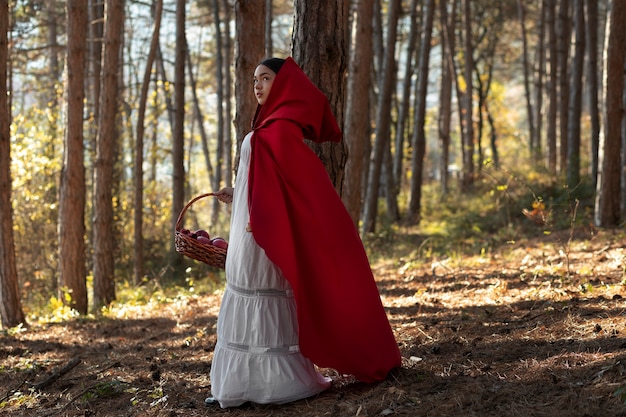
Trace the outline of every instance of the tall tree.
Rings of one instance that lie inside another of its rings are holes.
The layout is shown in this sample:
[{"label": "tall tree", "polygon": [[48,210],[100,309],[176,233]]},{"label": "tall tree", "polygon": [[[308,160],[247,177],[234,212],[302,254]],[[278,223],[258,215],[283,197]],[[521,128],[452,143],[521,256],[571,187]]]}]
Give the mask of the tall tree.
[{"label": "tall tree", "polygon": [[19,293],[13,230],[13,214],[11,200],[11,162],[10,149],[11,145],[10,134],[11,116],[9,103],[8,84],[8,64],[9,60],[8,43],[9,21],[9,9],[8,0],[0,0],[0,317],[3,328],[13,327],[26,322],[22,308]]},{"label": "tall tree", "polygon": [[450,144],[451,140],[450,136],[452,112],[452,84],[455,79],[456,70],[454,57],[455,43],[456,1],[452,1],[450,15],[448,15],[448,0],[441,0],[439,3],[442,43],[442,61],[439,116],[438,125],[439,129],[440,159],[439,167],[442,195],[448,194],[449,180]]},{"label": "tall tree", "polygon": [[[257,104],[253,94],[252,76],[256,66],[264,56],[265,47],[264,43],[265,35],[265,1],[253,0],[235,0],[235,97],[236,101],[235,116],[235,126],[237,142],[236,160],[238,162],[241,144],[246,134],[250,131],[252,122]],[[235,162],[235,169],[239,163]]]},{"label": "tall tree", "polygon": [[558,101],[558,73],[557,69],[558,65],[557,42],[557,38],[555,26],[556,0],[546,0],[547,4],[546,17],[546,25],[548,29],[548,47],[549,55],[548,98],[547,131],[547,149],[548,169],[551,174],[556,174],[557,170],[557,123]]},{"label": "tall tree", "polygon": [[[185,92],[185,65],[187,54],[186,29],[185,21],[186,17],[186,0],[176,0],[176,31],[174,97],[174,119],[172,151],[172,163],[173,167],[172,184],[172,230],[174,230],[177,219],[184,206],[185,190],[184,145]],[[184,276],[184,266],[182,257],[176,254],[172,238],[172,272],[175,279],[181,280]]]},{"label": "tall tree", "polygon": [[[348,65],[347,53],[348,49],[348,18],[349,2],[337,2],[333,0],[322,0],[315,2],[304,0],[294,0],[294,25],[292,45],[292,54],[294,59],[313,82],[328,98],[331,108],[339,125],[343,126],[344,114],[345,88],[345,76]],[[343,181],[344,169],[347,156],[344,142],[316,144],[307,140],[309,145],[321,159],[335,187],[341,196]]]},{"label": "tall tree", "polygon": [[470,0],[463,0],[464,43],[463,47],[464,51],[464,63],[463,74],[465,85],[465,89],[463,92],[461,105],[462,123],[462,153],[463,157],[462,178],[461,177],[463,190],[467,191],[474,181],[475,170],[474,163],[474,138],[473,115],[473,92],[472,77],[474,65],[473,59],[472,12]]},{"label": "tall tree", "polygon": [[378,201],[383,161],[386,149],[389,145],[391,120],[391,102],[394,89],[395,55],[397,24],[401,8],[401,0],[391,0],[389,5],[388,26],[381,81],[379,92],[379,101],[376,113],[376,137],[371,157],[363,218],[362,233],[371,233],[375,231]]},{"label": "tall tree", "polygon": [[535,161],[539,161],[542,155],[542,145],[543,115],[544,79],[546,67],[546,44],[545,40],[546,32],[546,22],[547,6],[548,0],[541,0],[539,8],[539,25],[538,36],[536,46],[536,61],[534,71],[534,100],[533,113],[532,117],[534,122],[534,130],[533,128],[534,137],[531,137],[531,144],[530,148]]},{"label": "tall tree", "polygon": [[349,64],[347,83],[346,114],[344,125],[344,137],[348,154],[345,170],[343,193],[343,201],[355,225],[358,226],[361,210],[365,170],[368,159],[368,146],[370,131],[370,116],[369,95],[371,75],[371,63],[373,58],[372,35],[372,25],[374,0],[362,0],[357,4],[354,16],[354,23],[355,27]]},{"label": "tall tree", "polygon": [[[232,117],[232,110],[231,99],[232,89],[231,66],[232,62],[231,31],[226,29],[224,39],[223,54],[224,94],[225,100],[224,117],[226,121],[224,128],[224,182],[226,186],[231,186],[233,182],[233,169],[232,146],[232,127],[231,123]],[[231,5],[229,0],[223,0],[224,19],[226,28],[231,28]]]},{"label": "tall tree", "polygon": [[[533,117],[533,112],[531,96],[530,79],[530,66],[528,48],[528,37],[526,29],[526,9],[523,0],[517,0],[517,5],[521,31],[522,45],[523,74],[524,80],[524,88],[526,103],[526,118],[528,125],[528,129],[530,148],[530,152],[533,153],[536,146],[535,142],[536,138],[535,129],[535,125]],[[540,29],[543,29],[542,22],[540,21]]]},{"label": "tall tree", "polygon": [[143,278],[144,274],[143,231],[143,201],[144,173],[143,169],[144,153],[145,112],[151,78],[158,45],[163,7],[163,0],[153,0],[153,28],[150,46],[144,71],[144,75],[140,93],[139,104],[137,119],[134,170],[134,240],[135,244],[134,249],[134,278],[135,284],[139,284]]},{"label": "tall tree", "polygon": [[115,275],[113,211],[113,174],[116,144],[118,140],[117,117],[120,104],[118,100],[119,94],[119,74],[124,18],[124,0],[107,0],[105,4],[105,18],[101,100],[97,139],[97,149],[94,178],[93,260],[94,294],[93,306],[95,310],[107,305],[115,299]]},{"label": "tall tree", "polygon": [[559,172],[564,175],[567,171],[568,153],[569,103],[570,90],[569,92],[570,82],[569,77],[570,75],[569,66],[571,34],[570,0],[559,0],[558,16],[557,21],[557,32],[558,76],[559,90],[558,94],[559,128]]},{"label": "tall tree", "polygon": [[581,123],[583,87],[583,73],[585,58],[585,31],[584,0],[574,0],[574,17],[575,43],[571,79],[569,110],[568,147],[567,182],[568,186],[571,191],[575,190],[579,184],[580,180],[580,169]]},{"label": "tall tree", "polygon": [[588,88],[589,100],[589,111],[591,126],[590,141],[591,163],[591,173],[594,189],[596,185],[598,170],[598,152],[600,128],[600,112],[598,92],[600,88],[599,79],[598,54],[598,43],[599,39],[598,32],[598,1],[585,1],[587,13],[586,27],[587,63],[587,72],[586,76]]},{"label": "tall tree", "polygon": [[419,30],[418,8],[420,1],[416,0],[411,0],[409,13],[410,15],[409,32],[404,62],[405,62],[404,76],[402,83],[402,93],[398,100],[398,104],[399,108],[395,134],[395,152],[393,156],[393,175],[395,190],[388,190],[393,192],[393,198],[397,198],[401,188],[403,167],[406,130],[409,120],[409,112],[411,104],[411,89],[413,84],[414,64],[414,53],[418,42]]},{"label": "tall tree", "polygon": [[60,181],[59,216],[59,297],[65,299],[63,292],[68,291],[71,297],[70,306],[85,315],[88,311],[87,290],[86,286],[85,217],[86,186],[85,181],[83,116],[85,92],[85,76],[87,44],[87,4],[82,0],[67,0],[67,45],[66,66],[67,70],[66,83],[65,118],[64,155]]},{"label": "tall tree", "polygon": [[423,7],[424,17],[424,22],[421,34],[421,38],[419,50],[417,86],[415,94],[416,98],[416,103],[414,112],[415,116],[414,131],[412,137],[412,143],[413,153],[411,161],[411,170],[412,174],[410,187],[411,191],[411,195],[407,212],[407,218],[409,222],[414,224],[420,222],[421,210],[421,191],[423,180],[424,162],[424,158],[426,150],[426,134],[425,130],[426,116],[426,102],[430,56],[435,4],[435,0],[426,0]]},{"label": "tall tree", "polygon": [[621,149],[621,126],[624,115],[622,104],[624,89],[624,76],[626,53],[626,34],[623,24],[626,20],[626,1],[615,1],[612,5],[609,17],[610,21],[606,36],[608,37],[607,45],[605,49],[604,83],[605,93],[604,119],[606,120],[603,131],[600,137],[599,160],[599,174],[597,184],[594,218],[596,226],[603,227],[618,226],[620,219],[620,180],[622,165],[620,161]]},{"label": "tall tree", "polygon": [[[224,158],[225,154],[224,147],[224,103],[225,99],[224,92],[224,75],[223,59],[224,53],[222,36],[219,0],[213,0],[212,4],[215,29],[215,60],[217,103],[217,130],[216,167],[212,184],[214,190],[220,190],[223,180],[222,176],[224,165]],[[220,204],[219,200],[213,199],[213,218],[212,223],[215,224],[219,212]]]}]

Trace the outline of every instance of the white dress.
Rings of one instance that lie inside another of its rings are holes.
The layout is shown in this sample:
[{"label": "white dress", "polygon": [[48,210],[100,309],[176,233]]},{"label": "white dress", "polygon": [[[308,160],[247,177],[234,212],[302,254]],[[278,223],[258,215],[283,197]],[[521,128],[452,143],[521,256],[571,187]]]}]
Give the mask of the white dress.
[{"label": "white dress", "polygon": [[330,380],[318,373],[313,363],[300,353],[298,343],[298,327],[295,301],[291,287],[277,266],[268,259],[263,249],[257,245],[251,232],[245,231],[249,221],[248,202],[248,173],[251,150],[250,141],[251,133],[243,141],[239,166],[234,191],[229,246],[226,262],[226,286],[217,322],[217,340],[210,374],[212,395],[220,404],[221,408],[236,407],[248,401],[259,403],[285,403],[316,395],[330,386]]}]

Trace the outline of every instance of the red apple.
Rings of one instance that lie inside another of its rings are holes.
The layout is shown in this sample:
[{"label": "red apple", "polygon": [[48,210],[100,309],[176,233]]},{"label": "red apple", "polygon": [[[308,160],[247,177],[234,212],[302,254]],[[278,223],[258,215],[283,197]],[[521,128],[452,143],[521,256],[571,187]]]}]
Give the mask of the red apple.
[{"label": "red apple", "polygon": [[183,228],[183,229],[180,230],[180,233],[186,235],[190,235],[191,233],[192,232],[188,229]]},{"label": "red apple", "polygon": [[207,237],[202,235],[200,235],[196,238],[197,240],[197,241],[203,244],[208,245],[212,244],[211,240]]},{"label": "red apple", "polygon": [[199,236],[203,236],[207,238],[208,239],[210,239],[210,235],[209,234],[206,230],[200,229],[199,229],[195,231],[195,233],[199,238]]},{"label": "red apple", "polygon": [[211,240],[211,244],[215,246],[221,248],[226,249],[228,248],[228,244],[226,240],[220,237],[216,237]]}]

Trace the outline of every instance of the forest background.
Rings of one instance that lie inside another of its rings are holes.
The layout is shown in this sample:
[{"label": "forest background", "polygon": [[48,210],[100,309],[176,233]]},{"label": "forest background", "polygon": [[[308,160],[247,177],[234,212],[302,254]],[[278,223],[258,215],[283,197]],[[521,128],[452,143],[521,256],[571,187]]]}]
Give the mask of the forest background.
[{"label": "forest background", "polygon": [[[576,227],[622,228],[626,210],[624,87],[624,12],[622,2],[573,0],[509,1],[362,0],[358,2],[254,1],[52,1],[0,0],[1,133],[1,315],[4,328],[59,317],[101,312],[129,288],[170,285],[192,288],[195,281],[207,278],[219,286],[223,272],[185,259],[173,247],[174,226],[186,202],[195,196],[233,183],[238,147],[255,110],[251,79],[254,67],[264,56],[292,56],[328,96],[345,136],[342,145],[312,146],[325,165],[365,241],[382,235],[400,235],[410,229],[431,237],[432,250],[442,256],[451,251],[450,238],[469,252],[484,251],[527,233],[543,233]],[[214,201],[206,201],[186,214],[190,225],[228,236],[228,210]]]}]

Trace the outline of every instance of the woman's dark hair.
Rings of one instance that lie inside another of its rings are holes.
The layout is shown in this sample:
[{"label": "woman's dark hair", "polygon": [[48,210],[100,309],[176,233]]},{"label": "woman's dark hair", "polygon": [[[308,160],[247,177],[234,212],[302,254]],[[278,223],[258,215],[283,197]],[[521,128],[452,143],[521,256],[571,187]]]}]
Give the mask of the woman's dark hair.
[{"label": "woman's dark hair", "polygon": [[274,73],[278,74],[279,71],[285,61],[284,59],[278,58],[268,58],[261,62],[259,65],[263,65],[271,69]]}]

